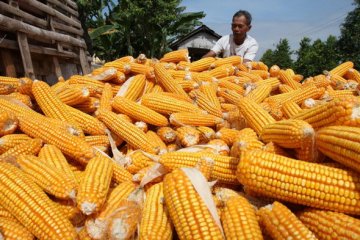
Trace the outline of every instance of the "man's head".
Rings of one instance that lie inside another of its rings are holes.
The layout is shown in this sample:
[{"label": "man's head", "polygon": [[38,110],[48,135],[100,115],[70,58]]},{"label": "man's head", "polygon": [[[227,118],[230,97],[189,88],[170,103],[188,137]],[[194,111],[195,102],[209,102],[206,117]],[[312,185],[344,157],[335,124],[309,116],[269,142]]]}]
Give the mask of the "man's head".
[{"label": "man's head", "polygon": [[245,38],[246,34],[251,28],[251,24],[252,18],[250,13],[244,10],[239,10],[233,15],[231,28],[234,36],[234,39],[240,40]]}]

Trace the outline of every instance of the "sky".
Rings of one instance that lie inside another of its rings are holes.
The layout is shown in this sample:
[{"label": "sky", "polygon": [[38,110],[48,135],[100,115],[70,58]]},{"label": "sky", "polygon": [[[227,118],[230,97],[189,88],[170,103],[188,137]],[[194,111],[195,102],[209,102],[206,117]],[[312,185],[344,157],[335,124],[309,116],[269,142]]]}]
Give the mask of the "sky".
[{"label": "sky", "polygon": [[192,12],[203,11],[206,15],[201,21],[217,33],[221,35],[231,34],[231,30],[230,26],[233,14],[239,10],[246,10],[250,12],[253,19],[252,24],[252,28],[248,34],[255,38],[259,44],[259,50],[256,57],[256,60],[260,59],[264,52],[268,49],[275,49],[276,45],[280,40],[285,38],[289,40],[291,50],[297,50],[299,47],[299,43],[302,38],[308,37],[313,41],[317,39],[326,40],[329,35],[340,36],[340,28],[346,17],[348,12],[354,10],[353,0],[250,0],[183,0],[181,5],[186,7],[185,12]]}]

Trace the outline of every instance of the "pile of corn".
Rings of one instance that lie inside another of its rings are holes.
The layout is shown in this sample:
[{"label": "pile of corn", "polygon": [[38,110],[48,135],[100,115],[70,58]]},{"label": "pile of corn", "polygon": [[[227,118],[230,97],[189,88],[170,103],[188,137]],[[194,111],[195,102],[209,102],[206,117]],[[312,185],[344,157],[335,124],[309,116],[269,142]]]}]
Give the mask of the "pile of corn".
[{"label": "pile of corn", "polygon": [[179,50],[165,54],[161,60],[127,56],[109,63],[85,76],[76,75],[50,86],[45,82],[23,78],[0,77],[0,239],[41,239],[48,240],[97,239],[320,239],[360,239],[360,189],[360,98],[357,92],[360,75],[351,62],[346,62],[323,74],[305,79],[290,69],[281,69],[277,66],[268,67],[260,61],[243,64],[240,57],[206,58],[190,63],[187,50]]}]

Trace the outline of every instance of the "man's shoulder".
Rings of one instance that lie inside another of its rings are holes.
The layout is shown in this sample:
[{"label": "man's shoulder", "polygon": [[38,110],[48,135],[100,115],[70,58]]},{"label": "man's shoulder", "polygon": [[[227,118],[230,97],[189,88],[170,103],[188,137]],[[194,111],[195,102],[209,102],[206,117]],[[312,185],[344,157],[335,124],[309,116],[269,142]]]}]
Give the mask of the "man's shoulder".
[{"label": "man's shoulder", "polygon": [[218,41],[223,42],[228,41],[231,36],[230,35],[230,34],[226,35],[225,35],[221,37]]},{"label": "man's shoulder", "polygon": [[248,45],[253,45],[254,44],[258,45],[258,44],[255,38],[254,38],[247,34],[245,41]]}]

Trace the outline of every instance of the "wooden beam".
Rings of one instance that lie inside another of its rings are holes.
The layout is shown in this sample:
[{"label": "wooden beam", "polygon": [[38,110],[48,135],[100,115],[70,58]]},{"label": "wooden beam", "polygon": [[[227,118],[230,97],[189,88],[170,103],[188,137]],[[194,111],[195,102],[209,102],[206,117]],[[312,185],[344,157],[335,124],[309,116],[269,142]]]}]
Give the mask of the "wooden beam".
[{"label": "wooden beam", "polygon": [[75,20],[71,18],[48,6],[36,0],[21,0],[23,4],[24,3],[33,6],[44,12],[61,20],[80,29],[81,28],[81,24],[79,21],[75,21]]},{"label": "wooden beam", "polygon": [[[29,48],[31,53],[43,54],[48,55],[66,58],[72,58],[77,59],[79,58],[78,54],[72,53],[74,52],[64,51],[60,52],[53,48],[49,48],[37,46],[29,44]],[[0,48],[4,48],[8,49],[19,50],[19,47],[16,41],[6,39],[2,39],[4,40],[0,41]]]},{"label": "wooden beam", "polygon": [[85,52],[86,51],[82,48],[80,48],[79,53],[80,62],[82,70],[83,75],[90,73],[90,69],[87,59]]},{"label": "wooden beam", "polygon": [[62,76],[61,68],[57,57],[55,56],[52,57],[52,58],[55,71],[56,76],[59,78],[61,76]]},{"label": "wooden beam", "polygon": [[24,68],[25,75],[30,78],[34,79],[35,77],[32,61],[29,47],[26,34],[22,33],[23,32],[18,32],[17,34],[17,38],[19,46],[23,64]]},{"label": "wooden beam", "polygon": [[23,21],[39,27],[47,28],[47,21],[44,20],[36,17],[19,9],[9,5],[5,3],[0,1],[0,8],[2,12],[6,12],[14,15],[18,17],[21,17]]},{"label": "wooden beam", "polygon": [[60,30],[70,33],[77,34],[75,35],[83,36],[83,31],[81,28],[80,30],[72,27],[70,26],[65,25],[54,20],[53,20],[52,24],[54,28]]},{"label": "wooden beam", "polygon": [[1,51],[1,55],[3,62],[5,66],[5,70],[6,76],[11,77],[17,77],[15,66],[13,60],[11,51],[5,49]]},{"label": "wooden beam", "polygon": [[78,10],[77,4],[74,2],[70,0],[65,0],[66,4],[70,5],[73,9]]},{"label": "wooden beam", "polygon": [[25,33],[30,37],[36,39],[42,38],[46,40],[53,40],[61,42],[68,43],[74,46],[86,48],[86,44],[85,44],[84,40],[80,40],[70,36],[63,34],[50,31],[42,29],[39,28],[19,21],[0,14],[0,30],[2,27],[9,31],[13,32],[17,31]]},{"label": "wooden beam", "polygon": [[57,0],[47,0],[47,2],[52,4],[56,6],[57,7],[61,8],[67,12],[77,17],[79,16],[77,11],[69,7]]}]

